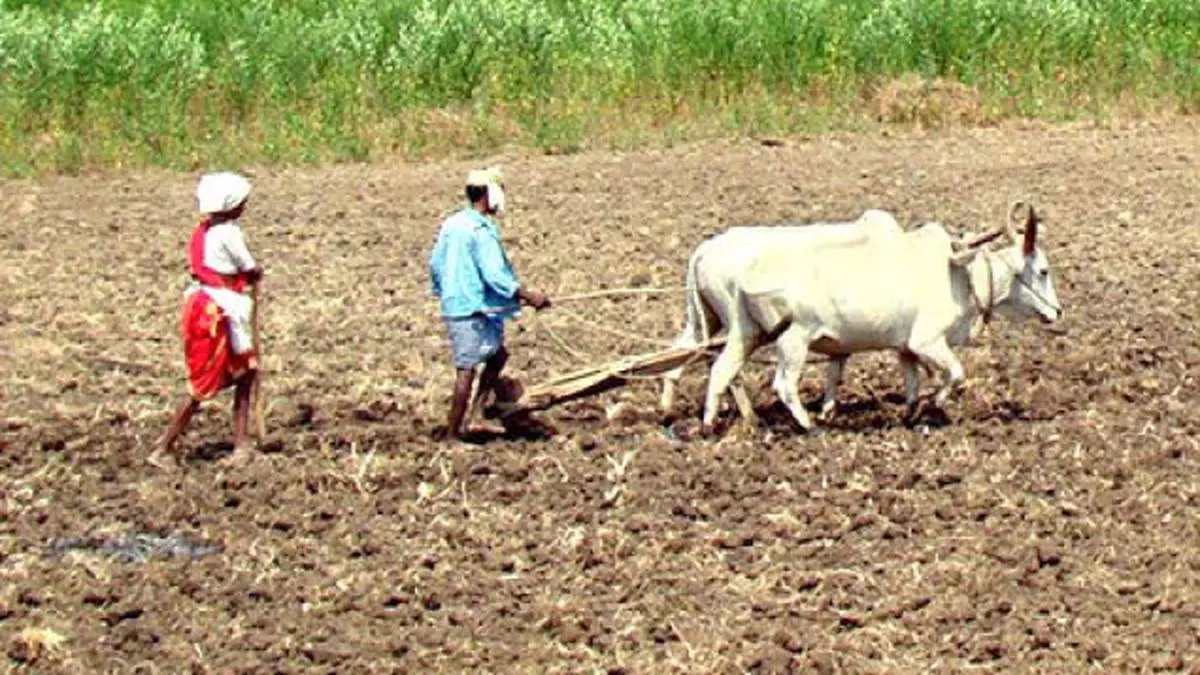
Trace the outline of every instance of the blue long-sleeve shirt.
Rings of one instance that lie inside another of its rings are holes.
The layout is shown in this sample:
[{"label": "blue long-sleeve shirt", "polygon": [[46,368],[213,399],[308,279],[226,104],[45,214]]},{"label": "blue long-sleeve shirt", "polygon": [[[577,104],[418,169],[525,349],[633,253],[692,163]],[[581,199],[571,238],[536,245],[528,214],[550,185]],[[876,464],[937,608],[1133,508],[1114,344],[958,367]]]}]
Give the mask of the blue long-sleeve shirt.
[{"label": "blue long-sleeve shirt", "polygon": [[469,206],[450,216],[443,222],[429,260],[429,267],[433,294],[440,299],[441,316],[453,318],[466,317],[480,312],[502,318],[511,318],[519,312],[519,302],[516,296],[520,286],[501,242],[499,232],[492,220]]}]

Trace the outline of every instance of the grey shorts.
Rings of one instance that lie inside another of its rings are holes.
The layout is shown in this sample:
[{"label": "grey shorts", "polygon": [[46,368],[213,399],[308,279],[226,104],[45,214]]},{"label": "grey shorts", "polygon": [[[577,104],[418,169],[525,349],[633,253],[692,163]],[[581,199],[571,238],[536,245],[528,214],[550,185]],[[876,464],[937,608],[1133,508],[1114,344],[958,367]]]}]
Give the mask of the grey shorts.
[{"label": "grey shorts", "polygon": [[496,354],[504,342],[504,319],[478,315],[468,317],[454,318],[444,318],[449,339],[454,366],[459,369],[470,369],[486,361]]}]

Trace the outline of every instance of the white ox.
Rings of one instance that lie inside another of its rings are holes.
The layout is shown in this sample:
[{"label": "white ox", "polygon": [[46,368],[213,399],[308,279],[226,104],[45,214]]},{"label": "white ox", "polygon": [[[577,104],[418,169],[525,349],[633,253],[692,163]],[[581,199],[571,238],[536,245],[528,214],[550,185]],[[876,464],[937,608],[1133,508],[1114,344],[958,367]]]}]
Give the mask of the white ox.
[{"label": "white ox", "polygon": [[1049,324],[1062,317],[1046,257],[1037,246],[1037,215],[1029,206],[1022,239],[1010,224],[1006,230],[1014,244],[999,251],[985,251],[980,246],[1006,232],[999,228],[956,254],[951,236],[940,224],[928,224],[895,238],[871,239],[845,244],[769,249],[754,259],[736,279],[737,299],[726,311],[730,317],[727,343],[711,369],[702,421],[704,433],[711,431],[719,399],[755,349],[774,340],[781,357],[776,378],[781,381],[781,398],[801,428],[814,428],[798,396],[798,379],[810,349],[836,359],[866,351],[893,350],[899,353],[904,378],[909,419],[915,414],[920,381],[918,363],[944,372],[947,378],[935,396],[936,406],[943,407],[951,393],[961,390],[965,371],[950,347],[966,343],[978,318],[988,319],[994,311],[1020,321],[1034,316]]},{"label": "white ox", "polygon": [[[672,346],[680,348],[693,348],[706,342],[729,324],[729,311],[737,297],[737,278],[751,262],[767,251],[785,251],[822,244],[854,244],[869,238],[880,239],[902,235],[903,229],[891,213],[870,208],[853,221],[794,225],[733,227],[700,243],[689,258],[686,276],[686,324]],[[836,388],[840,381],[847,357],[838,357],[829,361],[822,414],[832,413]],[[676,386],[687,364],[665,374],[661,403],[663,413],[669,413],[673,407]],[[755,418],[753,409],[743,387],[735,382],[732,389],[739,413],[751,424]],[[782,372],[777,366],[772,388],[782,397],[783,389]]]}]

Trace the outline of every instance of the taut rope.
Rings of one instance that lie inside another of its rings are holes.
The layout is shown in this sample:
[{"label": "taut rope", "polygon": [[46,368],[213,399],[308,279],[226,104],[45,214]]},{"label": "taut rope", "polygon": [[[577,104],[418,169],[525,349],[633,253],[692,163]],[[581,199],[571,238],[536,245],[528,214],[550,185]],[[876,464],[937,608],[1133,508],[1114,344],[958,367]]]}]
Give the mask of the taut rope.
[{"label": "taut rope", "polygon": [[[553,312],[562,316],[573,324],[598,333],[603,333],[629,341],[641,343],[660,349],[669,349],[675,346],[673,341],[652,338],[634,334],[626,330],[611,328],[574,312],[556,307],[551,308]],[[687,286],[666,288],[620,288],[574,294],[551,298],[555,305],[565,302],[638,294],[662,294],[689,290]],[[559,350],[580,362],[589,363],[597,360],[592,355],[582,352],[557,333],[539,313],[534,315],[535,323]],[[613,376],[632,381],[650,381],[663,379],[666,374],[650,375],[621,374],[617,373]],[[707,349],[697,347],[696,353],[676,368],[685,368],[707,359]],[[765,364],[774,364],[775,360],[768,360],[753,358],[752,361]],[[822,363],[829,359],[815,359],[810,357],[806,363]]]},{"label": "taut rope", "polygon": [[647,287],[639,287],[619,288],[559,296],[551,296],[552,300],[555,304],[583,300],[634,295],[659,295],[690,290],[687,286],[655,288]]}]

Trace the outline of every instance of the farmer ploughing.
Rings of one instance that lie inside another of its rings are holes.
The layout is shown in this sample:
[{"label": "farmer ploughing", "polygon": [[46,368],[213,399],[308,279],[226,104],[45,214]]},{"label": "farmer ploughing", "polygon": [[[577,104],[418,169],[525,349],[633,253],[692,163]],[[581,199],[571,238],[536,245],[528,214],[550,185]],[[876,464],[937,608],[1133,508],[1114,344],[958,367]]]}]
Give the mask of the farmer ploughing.
[{"label": "farmer ploughing", "polygon": [[154,465],[165,468],[176,459],[173,453],[174,445],[203,401],[210,400],[227,387],[234,386],[234,451],[228,460],[237,463],[249,458],[247,431],[251,396],[258,378],[258,368],[253,321],[254,301],[246,292],[247,288],[260,282],[263,272],[249,252],[238,220],[244,212],[251,188],[247,179],[232,173],[213,173],[201,177],[196,194],[200,213],[204,216],[191,235],[188,253],[192,282],[185,291],[180,326],[189,380],[189,396],[177,410],[149,460]]},{"label": "farmer ploughing", "polygon": [[[469,204],[443,221],[429,260],[432,292],[439,300],[440,312],[446,327],[456,377],[446,431],[448,439],[457,440],[467,431],[496,433],[503,430],[475,421],[490,393],[504,399],[505,383],[500,376],[508,357],[504,342],[504,321],[517,316],[522,302],[540,310],[551,306],[546,294],[525,287],[518,280],[505,251],[494,218],[505,208],[503,182],[498,169],[474,170],[467,175],[465,193]],[[483,367],[473,402],[471,396],[476,369],[481,363]]]}]

